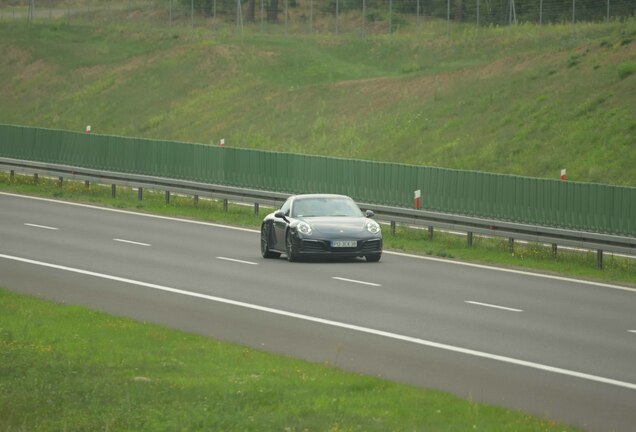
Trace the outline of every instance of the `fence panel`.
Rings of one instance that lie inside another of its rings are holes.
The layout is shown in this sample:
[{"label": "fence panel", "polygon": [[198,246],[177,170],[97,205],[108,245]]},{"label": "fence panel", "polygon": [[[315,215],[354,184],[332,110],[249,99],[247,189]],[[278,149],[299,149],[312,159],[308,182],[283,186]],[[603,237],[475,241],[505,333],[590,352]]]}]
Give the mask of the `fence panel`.
[{"label": "fence panel", "polygon": [[533,178],[398,164],[210,146],[187,143],[101,135],[0,124],[0,156],[21,159],[64,164],[99,169],[213,183],[291,193],[329,192],[347,194],[359,201],[387,205],[409,207],[413,206],[413,190],[422,190],[422,209],[582,230],[636,236],[636,188]]},{"label": "fence panel", "polygon": [[[636,6],[631,0],[590,0],[586,1],[540,0],[521,2],[514,8],[514,3],[507,0],[494,2],[433,0],[339,1],[328,0],[261,2],[251,3],[231,1],[187,1],[165,0],[129,1],[88,1],[84,0],[46,1],[13,0],[0,5],[0,19],[26,22],[69,22],[95,26],[107,24],[130,25],[145,31],[166,27],[201,28],[214,32],[239,35],[248,30],[260,33],[294,35],[319,34],[348,35],[391,34],[405,27],[426,28],[428,32],[454,32],[451,27],[469,24],[479,26],[502,25],[515,25],[519,23],[547,23],[608,21],[618,18],[623,19],[633,16],[636,11]],[[431,26],[432,18],[446,21],[446,26]]]}]

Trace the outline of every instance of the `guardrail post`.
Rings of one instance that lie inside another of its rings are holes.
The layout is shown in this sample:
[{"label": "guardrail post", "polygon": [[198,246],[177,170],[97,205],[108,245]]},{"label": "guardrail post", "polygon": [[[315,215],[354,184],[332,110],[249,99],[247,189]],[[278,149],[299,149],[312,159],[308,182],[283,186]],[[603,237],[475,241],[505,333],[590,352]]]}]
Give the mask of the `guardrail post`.
[{"label": "guardrail post", "polygon": [[61,188],[62,188],[63,184],[63,177],[59,176],[61,177],[58,177],[58,187]]},{"label": "guardrail post", "polygon": [[39,178],[38,173],[35,173],[34,176],[34,183],[37,184],[39,183]]},{"label": "guardrail post", "polygon": [[434,231],[434,227],[433,226],[429,226],[428,228],[428,232],[429,240],[433,240]]},{"label": "guardrail post", "polygon": [[514,252],[514,238],[510,237],[508,240],[508,247],[509,253],[513,254]]},{"label": "guardrail post", "polygon": [[468,247],[472,247],[473,245],[473,232],[468,232],[467,235],[467,243]]},{"label": "guardrail post", "polygon": [[223,208],[224,212],[227,212],[228,210],[228,201],[229,200],[225,199],[223,201]]},{"label": "guardrail post", "polygon": [[170,191],[166,190],[168,191],[165,191],[165,200],[167,205],[170,204]]},{"label": "guardrail post", "polygon": [[12,182],[12,184],[15,180],[15,172],[14,170],[10,170],[10,182]]},{"label": "guardrail post", "polygon": [[138,199],[140,202],[143,198],[143,189],[142,187],[138,187]]},{"label": "guardrail post", "polygon": [[89,180],[85,180],[85,188],[87,191],[90,187],[90,182]]},{"label": "guardrail post", "polygon": [[603,266],[603,251],[602,249],[598,249],[597,252],[597,266],[599,270],[602,270]]},{"label": "guardrail post", "polygon": [[194,198],[194,206],[197,207],[199,202],[199,195],[196,195],[195,193]]},{"label": "guardrail post", "polygon": [[117,185],[113,184],[111,186],[111,194],[112,198],[115,198],[116,196],[116,186]]},{"label": "guardrail post", "polygon": [[257,216],[258,216],[259,212],[259,203],[254,203],[254,215]]},{"label": "guardrail post", "polygon": [[395,236],[396,234],[396,222],[394,221],[390,221],[390,232],[392,236]]},{"label": "guardrail post", "polygon": [[556,257],[557,255],[558,245],[555,243],[553,243],[552,246],[552,253],[553,257]]}]

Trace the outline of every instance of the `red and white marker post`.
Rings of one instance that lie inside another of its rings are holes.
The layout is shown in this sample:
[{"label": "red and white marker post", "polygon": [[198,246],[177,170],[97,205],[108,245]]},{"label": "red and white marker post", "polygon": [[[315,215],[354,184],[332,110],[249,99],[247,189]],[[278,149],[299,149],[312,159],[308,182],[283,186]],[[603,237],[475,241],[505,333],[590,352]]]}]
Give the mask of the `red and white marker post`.
[{"label": "red and white marker post", "polygon": [[225,145],[225,139],[221,139],[219,143],[220,148],[221,147],[224,147]]},{"label": "red and white marker post", "polygon": [[562,181],[566,181],[566,169],[561,169],[560,176],[560,178]]},{"label": "red and white marker post", "polygon": [[90,134],[91,132],[91,127],[92,126],[88,125],[86,127],[86,134]]},{"label": "red and white marker post", "polygon": [[415,190],[414,193],[414,208],[416,209],[420,209],[421,207],[421,190]]}]

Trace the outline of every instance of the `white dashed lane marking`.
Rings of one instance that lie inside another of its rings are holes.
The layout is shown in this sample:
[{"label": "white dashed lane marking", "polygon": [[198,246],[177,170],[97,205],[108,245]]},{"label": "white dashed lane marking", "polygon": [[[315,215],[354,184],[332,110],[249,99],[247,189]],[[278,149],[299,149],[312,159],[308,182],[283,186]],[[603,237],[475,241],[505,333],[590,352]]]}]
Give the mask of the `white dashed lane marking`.
[{"label": "white dashed lane marking", "polygon": [[362,281],[351,279],[344,278],[338,277],[332,277],[332,279],[333,279],[346,282],[361,284],[366,285],[379,287],[382,285],[380,284]]},{"label": "white dashed lane marking", "polygon": [[243,264],[254,265],[258,265],[258,263],[254,262],[247,261],[236,259],[224,257],[216,257],[217,259],[222,260],[239,263]]},{"label": "white dashed lane marking", "polygon": [[38,228],[42,229],[53,230],[59,230],[59,228],[47,226],[34,224],[28,223],[23,224],[26,226]]},{"label": "white dashed lane marking", "polygon": [[491,308],[508,311],[515,312],[523,312],[523,310],[514,308],[507,307],[491,304],[472,301],[467,300],[465,303],[480,306]]},{"label": "white dashed lane marking", "polygon": [[115,237],[114,241],[124,243],[141,246],[148,247],[152,245],[150,244],[144,243],[128,240],[116,238]]}]

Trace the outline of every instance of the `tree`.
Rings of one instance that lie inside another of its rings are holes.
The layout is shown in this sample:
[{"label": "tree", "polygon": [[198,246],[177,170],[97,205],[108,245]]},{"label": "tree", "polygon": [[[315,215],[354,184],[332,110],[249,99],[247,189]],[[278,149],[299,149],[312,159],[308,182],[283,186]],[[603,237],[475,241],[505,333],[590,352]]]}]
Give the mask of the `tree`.
[{"label": "tree", "polygon": [[246,21],[249,22],[255,22],[255,8],[256,0],[248,0],[248,4],[246,17]]},{"label": "tree", "polygon": [[267,14],[268,22],[273,23],[277,23],[278,21],[278,0],[270,0]]}]

